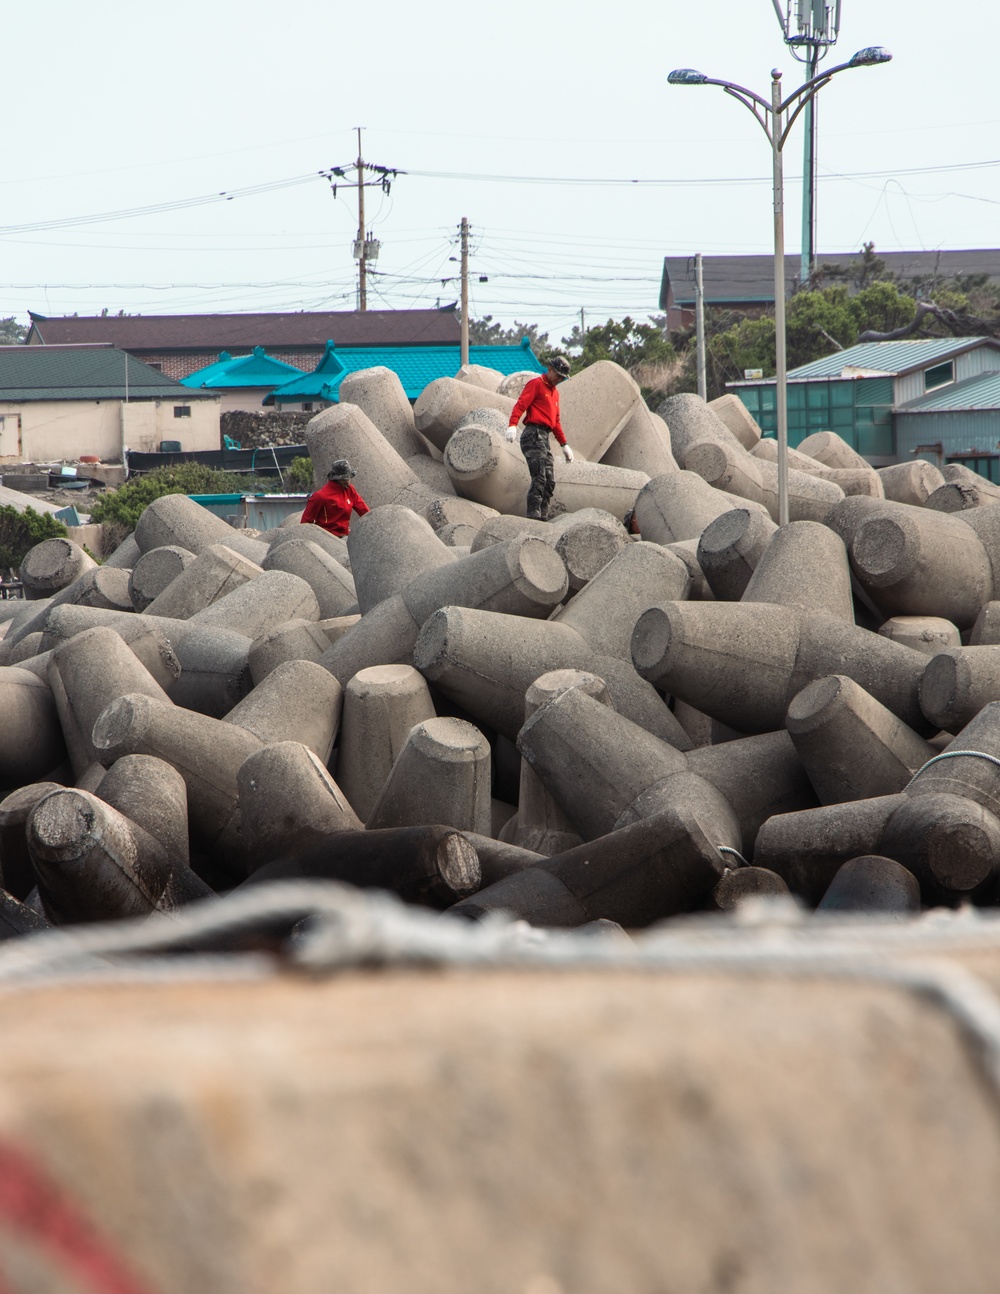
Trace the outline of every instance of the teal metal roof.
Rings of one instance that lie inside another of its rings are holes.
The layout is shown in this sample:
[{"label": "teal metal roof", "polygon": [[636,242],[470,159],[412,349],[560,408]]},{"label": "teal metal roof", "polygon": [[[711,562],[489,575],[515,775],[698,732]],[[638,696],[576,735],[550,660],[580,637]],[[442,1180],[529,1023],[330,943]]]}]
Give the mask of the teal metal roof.
[{"label": "teal metal roof", "polygon": [[88,400],[111,399],[190,399],[198,396],[165,375],[125,352],[109,346],[15,346],[0,346],[0,400],[13,401],[84,399]]},{"label": "teal metal roof", "polygon": [[221,352],[218,360],[180,379],[182,385],[197,389],[265,388],[269,390],[303,374],[302,369],[268,355],[262,347],[256,346],[250,354],[234,357],[225,351]]},{"label": "teal metal roof", "polygon": [[929,393],[917,400],[912,401],[896,410],[900,414],[979,410],[1000,410],[1000,372],[987,372],[957,383],[953,383]]},{"label": "teal metal roof", "polygon": [[988,338],[944,338],[923,340],[862,343],[791,370],[788,375],[789,379],[839,378],[845,367],[876,370],[894,376],[914,370],[982,345],[1000,348],[1000,343]]},{"label": "teal metal roof", "polygon": [[[442,376],[454,376],[461,363],[459,346],[394,347],[390,346],[354,347],[338,351],[332,342],[328,342],[323,358],[313,372],[287,382],[265,397],[264,404],[320,400],[337,402],[339,384],[348,373],[383,365],[397,372],[408,399],[416,399],[428,383]],[[519,346],[469,346],[469,362],[494,369],[505,374],[528,370],[541,373],[546,369],[531,351],[529,338],[525,337]]]}]

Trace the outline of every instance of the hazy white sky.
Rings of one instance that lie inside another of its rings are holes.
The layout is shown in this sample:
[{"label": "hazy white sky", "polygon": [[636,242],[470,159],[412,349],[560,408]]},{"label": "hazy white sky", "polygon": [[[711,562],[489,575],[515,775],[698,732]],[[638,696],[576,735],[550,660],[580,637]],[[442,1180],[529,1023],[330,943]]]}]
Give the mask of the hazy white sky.
[{"label": "hazy white sky", "polygon": [[[656,312],[662,255],[771,250],[770,148],[748,112],[717,88],[668,87],[667,72],[685,65],[768,92],[770,68],[780,66],[791,89],[803,73],[783,44],[771,0],[617,0],[617,4],[511,0],[497,9],[437,0],[347,6],[307,0],[177,0],[153,7],[117,0],[48,0],[5,10],[5,123],[0,154],[0,314],[153,313],[354,308],[356,194],[332,195],[317,171],[355,158],[355,126],[363,126],[365,158],[402,170],[388,197],[369,189],[368,212],[382,249],[368,305],[404,308],[457,298],[455,237],[463,214],[473,225],[473,314],[540,322],[557,339],[587,310],[588,322]],[[997,96],[998,7],[986,0],[951,7],[931,0],[844,0],[840,41],[827,63],[845,61],[859,47],[883,43],[895,54],[890,65],[844,72],[819,96],[819,251],[852,251],[871,239],[879,250],[996,247],[1000,199],[1000,100]],[[797,127],[785,152],[788,249],[798,250],[802,135]]]}]

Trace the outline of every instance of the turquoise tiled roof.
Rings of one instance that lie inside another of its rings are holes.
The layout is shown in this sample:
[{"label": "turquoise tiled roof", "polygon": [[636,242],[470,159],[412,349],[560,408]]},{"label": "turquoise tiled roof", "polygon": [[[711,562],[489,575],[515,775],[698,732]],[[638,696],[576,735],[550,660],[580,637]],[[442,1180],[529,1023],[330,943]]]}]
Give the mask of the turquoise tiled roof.
[{"label": "turquoise tiled roof", "polygon": [[257,387],[272,389],[303,373],[303,369],[271,357],[262,347],[256,346],[250,354],[234,357],[225,351],[220,353],[219,360],[180,379],[183,385],[197,389],[253,388]]},{"label": "turquoise tiled roof", "polygon": [[987,372],[957,383],[951,383],[901,407],[896,411],[903,414],[975,410],[1000,410],[1000,372]]},{"label": "turquoise tiled roof", "polygon": [[896,375],[920,368],[983,344],[998,347],[998,343],[990,339],[966,337],[887,342],[862,343],[789,371],[788,379],[827,378],[839,378],[845,367],[876,370],[882,373]]},{"label": "turquoise tiled roof", "polygon": [[[454,376],[460,366],[460,348],[456,346],[428,346],[396,347],[388,346],[354,347],[338,350],[328,341],[324,357],[313,372],[285,383],[265,398],[264,404],[320,400],[336,402],[340,383],[348,373],[380,366],[396,371],[408,399],[416,399],[428,383],[442,376]],[[531,351],[529,338],[525,337],[519,346],[469,346],[469,362],[507,374],[528,370],[542,374],[546,368]]]}]

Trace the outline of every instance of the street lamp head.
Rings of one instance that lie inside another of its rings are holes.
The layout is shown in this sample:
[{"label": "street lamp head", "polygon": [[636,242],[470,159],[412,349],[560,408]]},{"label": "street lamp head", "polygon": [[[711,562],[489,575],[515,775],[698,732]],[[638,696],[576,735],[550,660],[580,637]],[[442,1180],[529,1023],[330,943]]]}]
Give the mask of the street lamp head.
[{"label": "street lamp head", "polygon": [[868,66],[890,62],[893,56],[887,48],[879,46],[872,46],[863,49],[855,53],[849,61],[848,66],[852,67]]},{"label": "street lamp head", "polygon": [[670,85],[699,85],[707,83],[709,78],[704,74],[694,69],[688,68],[680,68],[670,72],[667,79]]}]

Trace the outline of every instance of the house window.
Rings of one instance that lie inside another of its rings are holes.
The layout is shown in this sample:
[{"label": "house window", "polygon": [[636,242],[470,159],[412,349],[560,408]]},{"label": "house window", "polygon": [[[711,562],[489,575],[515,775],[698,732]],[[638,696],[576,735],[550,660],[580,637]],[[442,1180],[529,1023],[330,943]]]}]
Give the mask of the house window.
[{"label": "house window", "polygon": [[301,407],[302,411],[306,411],[311,412],[313,409],[313,402],[304,402]]},{"label": "house window", "polygon": [[162,372],[163,367],[162,362],[147,360],[145,362],[147,366],[155,370]]},{"label": "house window", "polygon": [[948,361],[924,371],[924,383],[925,391],[931,391],[954,381],[954,361]]},{"label": "house window", "polygon": [[173,412],[174,418],[191,418],[191,406],[174,406]]}]

